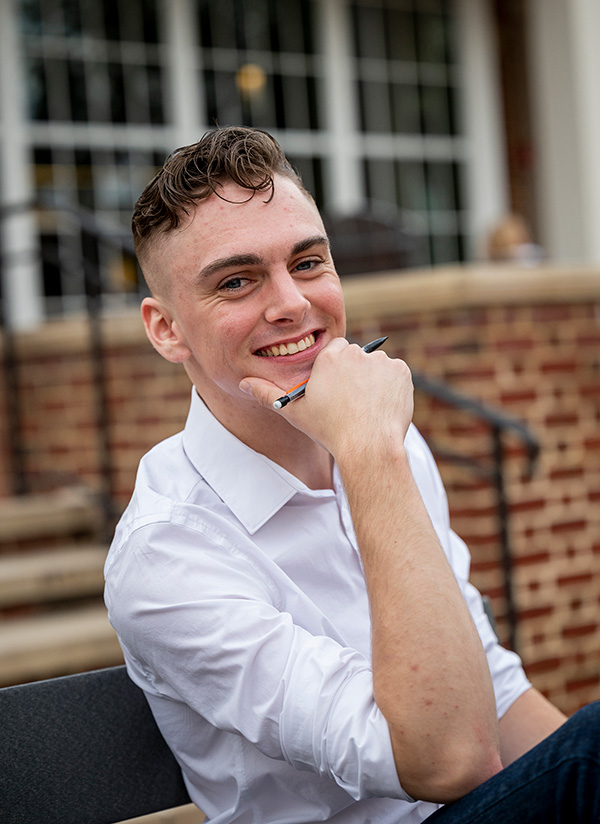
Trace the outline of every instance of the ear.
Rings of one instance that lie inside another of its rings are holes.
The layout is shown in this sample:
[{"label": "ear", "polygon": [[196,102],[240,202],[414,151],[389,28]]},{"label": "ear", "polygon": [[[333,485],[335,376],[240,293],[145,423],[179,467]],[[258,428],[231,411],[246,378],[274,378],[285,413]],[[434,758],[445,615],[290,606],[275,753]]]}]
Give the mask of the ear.
[{"label": "ear", "polygon": [[143,300],[141,307],[141,314],[147,336],[154,348],[167,360],[174,363],[180,363],[186,360],[191,354],[176,320],[172,316],[169,310],[162,301],[153,297],[148,297]]}]

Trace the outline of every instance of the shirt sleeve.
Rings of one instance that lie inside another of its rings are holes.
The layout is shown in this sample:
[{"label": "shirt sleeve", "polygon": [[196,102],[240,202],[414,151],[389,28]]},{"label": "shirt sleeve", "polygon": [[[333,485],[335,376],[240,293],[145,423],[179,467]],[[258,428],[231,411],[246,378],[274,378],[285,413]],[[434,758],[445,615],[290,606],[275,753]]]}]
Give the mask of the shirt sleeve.
[{"label": "shirt sleeve", "polygon": [[483,607],[481,595],[469,581],[470,569],[470,553],[464,541],[451,529],[447,496],[438,470],[433,457],[423,438],[412,425],[407,436],[407,449],[412,472],[442,546],[447,556],[470,611],[484,647],[494,687],[498,718],[502,716],[516,699],[532,686],[523,670],[521,661],[518,655],[500,645]]},{"label": "shirt sleeve", "polygon": [[315,634],[293,622],[290,614],[280,608],[277,586],[252,555],[252,544],[232,543],[224,531],[166,523],[147,526],[135,532],[113,561],[107,584],[107,602],[110,618],[123,646],[128,663],[133,662],[155,695],[182,702],[217,728],[243,737],[265,755],[333,780],[354,799],[381,796],[411,800],[400,785],[394,763],[387,723],[374,701],[370,664],[363,656],[324,634]]}]

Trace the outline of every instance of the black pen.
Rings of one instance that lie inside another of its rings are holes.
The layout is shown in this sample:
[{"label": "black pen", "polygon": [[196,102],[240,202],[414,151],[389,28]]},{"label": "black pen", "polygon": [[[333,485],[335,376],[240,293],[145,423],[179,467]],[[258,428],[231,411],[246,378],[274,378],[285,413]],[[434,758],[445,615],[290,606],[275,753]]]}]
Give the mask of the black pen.
[{"label": "black pen", "polygon": [[[308,379],[290,390],[283,396],[277,399],[273,404],[273,408],[277,410],[281,409],[289,403],[303,396],[305,392],[306,385],[308,381]],[[388,336],[384,336],[365,344],[362,348],[365,353],[371,353],[381,346],[388,338]]]}]

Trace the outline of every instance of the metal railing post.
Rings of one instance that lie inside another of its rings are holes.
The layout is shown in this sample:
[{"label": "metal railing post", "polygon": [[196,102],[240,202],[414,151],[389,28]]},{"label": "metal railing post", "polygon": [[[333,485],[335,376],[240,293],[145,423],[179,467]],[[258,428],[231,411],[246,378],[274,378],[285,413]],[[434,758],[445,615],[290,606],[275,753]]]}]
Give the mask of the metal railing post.
[{"label": "metal railing post", "polygon": [[513,564],[509,530],[509,509],[505,486],[504,471],[504,447],[502,439],[502,429],[496,424],[492,429],[492,436],[494,463],[493,478],[496,493],[500,546],[501,562],[503,571],[508,628],[509,644],[513,651],[517,651],[518,643],[517,614],[512,576]]},{"label": "metal railing post", "polygon": [[[19,366],[16,352],[14,332],[6,310],[5,256],[4,241],[4,227],[0,225],[0,330],[2,334],[2,359],[5,396],[5,406],[7,418],[7,435],[10,466],[10,476],[13,495],[23,495],[29,491],[25,467],[25,453],[22,430],[21,393],[19,375]],[[3,218],[15,210],[31,209],[31,204],[16,204],[11,207],[1,207],[0,212],[0,223],[3,223]]]},{"label": "metal railing post", "polygon": [[526,447],[528,454],[528,475],[532,474],[535,462],[539,452],[539,443],[524,423],[495,408],[482,403],[455,390],[447,384],[413,372],[413,381],[416,388],[456,409],[462,410],[485,423],[491,432],[492,442],[492,467],[479,460],[431,444],[433,452],[443,459],[469,467],[493,486],[496,497],[496,507],[499,529],[500,559],[505,594],[509,644],[514,651],[518,653],[518,613],[512,578],[513,560],[509,526],[510,508],[506,491],[504,472],[505,455],[503,437],[506,432],[512,432]]}]

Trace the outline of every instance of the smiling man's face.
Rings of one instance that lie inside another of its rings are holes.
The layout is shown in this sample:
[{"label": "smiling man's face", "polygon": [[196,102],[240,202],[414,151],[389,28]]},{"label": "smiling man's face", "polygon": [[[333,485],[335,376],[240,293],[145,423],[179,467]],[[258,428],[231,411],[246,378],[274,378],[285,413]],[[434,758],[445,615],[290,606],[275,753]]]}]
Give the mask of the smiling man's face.
[{"label": "smiling man's face", "polygon": [[149,338],[166,359],[184,363],[190,378],[213,413],[225,423],[235,408],[242,412],[255,402],[238,388],[242,378],[251,376],[265,378],[286,390],[307,379],[317,353],[333,338],[345,335],[345,312],[341,286],[332,260],[322,220],[314,203],[288,178],[277,176],[272,199],[259,192],[249,199],[249,191],[227,182],[216,194],[200,202],[180,228],[156,239],[150,264],[168,284],[163,293],[145,301],[142,311]]}]

